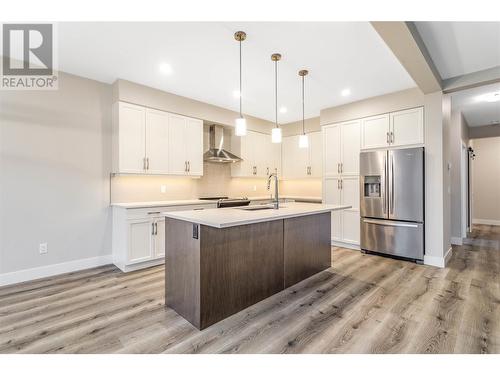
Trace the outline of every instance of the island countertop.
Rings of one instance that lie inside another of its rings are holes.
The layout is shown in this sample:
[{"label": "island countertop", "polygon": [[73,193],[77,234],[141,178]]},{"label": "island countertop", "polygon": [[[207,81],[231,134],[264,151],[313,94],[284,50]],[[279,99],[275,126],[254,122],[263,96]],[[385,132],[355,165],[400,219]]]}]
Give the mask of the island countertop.
[{"label": "island countertop", "polygon": [[207,209],[171,212],[162,212],[161,215],[165,217],[218,228],[224,228],[236,226],[263,222],[283,219],[310,215],[351,208],[351,206],[345,205],[318,204],[312,203],[296,203],[290,202],[280,204],[280,209],[245,210],[244,207],[236,207],[217,209]]}]

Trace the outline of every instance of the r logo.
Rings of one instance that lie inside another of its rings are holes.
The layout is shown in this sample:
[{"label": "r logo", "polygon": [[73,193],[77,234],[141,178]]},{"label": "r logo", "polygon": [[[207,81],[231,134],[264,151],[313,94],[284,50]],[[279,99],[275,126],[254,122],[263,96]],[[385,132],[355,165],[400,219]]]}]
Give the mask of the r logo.
[{"label": "r logo", "polygon": [[53,74],[53,24],[3,24],[3,75],[6,76],[44,76]]}]

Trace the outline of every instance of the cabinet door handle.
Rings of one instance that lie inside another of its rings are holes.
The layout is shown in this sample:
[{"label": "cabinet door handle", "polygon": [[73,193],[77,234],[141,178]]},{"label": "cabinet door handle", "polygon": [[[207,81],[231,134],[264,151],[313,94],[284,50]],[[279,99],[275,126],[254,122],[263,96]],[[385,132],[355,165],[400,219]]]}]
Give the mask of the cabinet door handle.
[{"label": "cabinet door handle", "polygon": [[337,172],[340,173],[340,163],[337,163]]},{"label": "cabinet door handle", "polygon": [[270,171],[269,167],[268,166],[267,169],[266,173],[269,177]]},{"label": "cabinet door handle", "polygon": [[185,167],[184,171],[187,172],[187,161],[185,161]]},{"label": "cabinet door handle", "polygon": [[146,159],[144,156],[143,161],[143,169],[146,170]]},{"label": "cabinet door handle", "polygon": [[390,143],[390,135],[388,131],[386,134],[386,140],[389,145]]},{"label": "cabinet door handle", "polygon": [[188,172],[190,172],[190,161],[187,162],[188,166]]},{"label": "cabinet door handle", "polygon": [[340,190],[340,179],[336,182],[338,182],[337,185],[338,190]]},{"label": "cabinet door handle", "polygon": [[155,235],[159,234],[158,233],[157,228],[157,222],[155,222]]},{"label": "cabinet door handle", "polygon": [[146,158],[146,164],[147,162],[146,166],[146,169],[149,170],[149,157]]},{"label": "cabinet door handle", "polygon": [[391,130],[391,143],[394,144],[394,134]]},{"label": "cabinet door handle", "polygon": [[343,172],[343,161],[341,164],[341,170],[340,170],[342,174]]},{"label": "cabinet door handle", "polygon": [[154,235],[155,235],[155,228],[154,224],[155,224],[153,221],[152,226],[152,230],[151,234]]},{"label": "cabinet door handle", "polygon": [[343,188],[343,180],[340,180],[341,186],[341,191]]}]

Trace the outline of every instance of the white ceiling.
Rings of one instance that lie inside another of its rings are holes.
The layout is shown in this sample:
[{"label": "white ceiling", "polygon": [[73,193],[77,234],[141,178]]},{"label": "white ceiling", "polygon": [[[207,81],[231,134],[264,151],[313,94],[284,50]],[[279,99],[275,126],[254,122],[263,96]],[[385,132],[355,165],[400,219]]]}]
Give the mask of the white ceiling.
[{"label": "white ceiling", "polygon": [[500,83],[496,83],[467,90],[460,91],[452,94],[451,101],[453,110],[458,110],[462,112],[469,126],[475,126],[492,125],[496,121],[500,121],[500,101],[494,102],[486,102],[480,97],[485,94],[496,92],[500,92]]},{"label": "white ceiling", "polygon": [[[233,96],[233,91],[238,89],[238,44],[233,38],[234,31],[240,30],[247,31],[247,40],[243,42],[243,113],[274,121],[274,70],[270,55],[276,51],[284,55],[279,65],[279,106],[287,106],[287,112],[279,114],[279,123],[296,121],[302,118],[298,70],[306,68],[311,72],[306,78],[306,118],[318,116],[321,109],[413,87],[414,82],[368,22],[288,23],[260,23],[60,23],[58,29],[60,70],[108,83],[121,78],[233,110],[238,110],[238,99]],[[163,62],[170,64],[173,72],[167,76],[159,72],[159,64]],[[351,94],[344,98],[340,92],[350,88]]]},{"label": "white ceiling", "polygon": [[415,22],[416,26],[442,79],[450,78],[498,66],[500,66],[500,22]]}]

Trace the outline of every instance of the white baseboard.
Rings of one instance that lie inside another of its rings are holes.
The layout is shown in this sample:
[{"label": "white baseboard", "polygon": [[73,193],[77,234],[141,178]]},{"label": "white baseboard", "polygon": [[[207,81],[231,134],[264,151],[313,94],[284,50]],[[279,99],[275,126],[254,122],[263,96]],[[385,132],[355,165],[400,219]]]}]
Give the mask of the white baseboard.
[{"label": "white baseboard", "polygon": [[331,243],[332,246],[347,248],[356,250],[360,250],[360,246],[357,244],[350,243],[337,241],[332,240]]},{"label": "white baseboard", "polygon": [[451,244],[454,245],[463,245],[463,239],[460,237],[451,237]]},{"label": "white baseboard", "polygon": [[481,219],[480,219],[475,218],[472,220],[473,224],[478,224],[491,225],[500,226],[500,220]]},{"label": "white baseboard", "polygon": [[109,264],[112,264],[112,256],[110,255],[96,257],[83,259],[62,263],[27,269],[3,274],[0,274],[0,286],[9,285],[57,275],[65,273],[72,272]]},{"label": "white baseboard", "polygon": [[451,258],[452,254],[452,247],[450,247],[444,256],[445,257],[439,257],[424,255],[424,264],[441,268],[445,268]]}]

